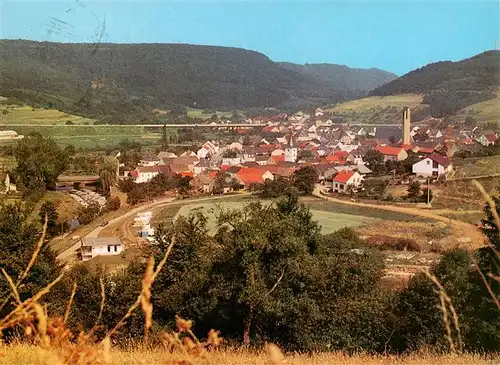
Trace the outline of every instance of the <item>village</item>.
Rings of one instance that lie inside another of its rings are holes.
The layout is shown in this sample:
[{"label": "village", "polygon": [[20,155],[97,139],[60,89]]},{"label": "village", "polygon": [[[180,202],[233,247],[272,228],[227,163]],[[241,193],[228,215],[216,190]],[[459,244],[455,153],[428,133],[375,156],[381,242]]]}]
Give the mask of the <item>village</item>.
[{"label": "village", "polygon": [[[388,126],[353,126],[334,124],[318,107],[313,115],[299,112],[289,116],[282,114],[269,118],[255,118],[245,121],[250,125],[264,123],[265,127],[241,126],[214,127],[222,135],[228,131],[236,135],[232,142],[224,143],[212,140],[204,141],[199,149],[189,149],[177,154],[169,150],[163,150],[156,154],[143,154],[134,169],[126,170],[124,164],[119,162],[119,152],[114,152],[117,165],[116,172],[119,181],[140,186],[176,178],[185,182],[181,195],[165,197],[161,194],[135,215],[128,231],[142,240],[151,244],[155,242],[155,226],[151,221],[154,214],[147,208],[166,199],[168,203],[189,197],[190,201],[220,196],[254,192],[261,186],[272,181],[286,182],[292,180],[295,173],[307,166],[315,171],[315,192],[325,196],[347,197],[351,200],[366,199],[396,202],[402,199],[385,191],[384,187],[390,185],[405,193],[415,183],[422,184],[423,190],[420,196],[420,189],[410,201],[421,204],[423,208],[432,206],[432,185],[454,178],[454,156],[471,153],[496,145],[498,138],[494,132],[463,125],[438,128],[439,121],[432,118],[412,124],[410,108],[404,108],[401,113],[400,125]],[[80,249],[79,257],[85,261],[99,256],[120,255],[126,249],[122,239],[113,234],[103,238],[101,232],[109,222],[104,222],[103,227],[96,228],[96,232],[78,241],[73,247]],[[59,177],[61,185],[73,186],[77,179],[79,184],[93,183],[97,176],[86,181],[84,177]],[[95,199],[103,198],[96,194]],[[383,189],[377,188],[382,183]]]}]

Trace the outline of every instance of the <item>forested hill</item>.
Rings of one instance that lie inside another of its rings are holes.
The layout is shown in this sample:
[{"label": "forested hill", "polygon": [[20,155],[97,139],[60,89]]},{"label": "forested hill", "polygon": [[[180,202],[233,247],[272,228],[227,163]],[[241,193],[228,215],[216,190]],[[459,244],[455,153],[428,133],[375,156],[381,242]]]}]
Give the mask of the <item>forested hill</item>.
[{"label": "forested hill", "polygon": [[362,92],[367,92],[387,83],[397,78],[395,74],[375,68],[366,69],[350,68],[344,65],[328,64],[310,64],[302,65],[285,62],[279,64],[285,68],[315,79],[316,80],[326,82],[341,88],[352,90],[359,90]]},{"label": "forested hill", "polygon": [[[192,107],[228,109],[271,106],[291,109],[311,105],[319,105],[359,97],[367,92],[357,88],[359,81],[347,81],[337,82],[337,78],[320,78],[286,68],[257,52],[234,48],[175,44],[73,44],[38,42],[19,40],[1,40],[1,84],[0,95],[49,106],[66,111],[117,122],[136,121],[146,117],[152,108],[168,108],[174,105],[183,105]],[[372,79],[368,70],[365,77]]]},{"label": "forested hill", "polygon": [[485,52],[470,58],[457,62],[449,62],[451,61],[433,63],[410,72],[384,85],[378,87],[370,92],[370,96],[382,96],[415,93],[425,94],[423,102],[431,105],[432,114],[436,116],[450,115],[469,105],[496,97],[494,91],[500,84],[500,51],[494,50]]}]

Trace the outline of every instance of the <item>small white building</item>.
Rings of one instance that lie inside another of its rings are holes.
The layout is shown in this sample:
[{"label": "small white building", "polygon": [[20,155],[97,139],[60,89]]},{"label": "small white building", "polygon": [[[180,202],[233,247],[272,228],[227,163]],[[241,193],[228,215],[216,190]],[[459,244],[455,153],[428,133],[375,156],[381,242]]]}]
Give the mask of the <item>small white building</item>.
[{"label": "small white building", "polygon": [[15,185],[11,183],[10,177],[8,173],[6,173],[0,172],[0,194],[4,194],[17,191],[17,189]]},{"label": "small white building", "polygon": [[425,158],[420,161],[415,163],[412,167],[412,171],[415,175],[425,177],[430,177],[432,176],[437,177],[442,175],[452,170],[452,164],[448,158],[437,154],[435,154]]},{"label": "small white building", "polygon": [[95,257],[99,256],[103,256],[118,255],[122,253],[123,249],[123,244],[120,238],[116,237],[102,237],[100,238],[82,238],[80,247],[81,257],[83,261],[89,260]]},{"label": "small white building", "polygon": [[351,187],[354,191],[358,189],[363,179],[363,178],[358,172],[354,171],[343,170],[338,173],[332,180],[332,192],[346,193]]},{"label": "small white building", "polygon": [[155,166],[140,166],[135,170],[137,176],[135,182],[137,183],[141,183],[148,182],[154,177],[159,174],[159,170],[157,165],[153,165]]},{"label": "small white building", "polygon": [[205,159],[210,156],[211,152],[206,148],[205,147],[201,147],[197,152],[196,154],[199,159]]}]

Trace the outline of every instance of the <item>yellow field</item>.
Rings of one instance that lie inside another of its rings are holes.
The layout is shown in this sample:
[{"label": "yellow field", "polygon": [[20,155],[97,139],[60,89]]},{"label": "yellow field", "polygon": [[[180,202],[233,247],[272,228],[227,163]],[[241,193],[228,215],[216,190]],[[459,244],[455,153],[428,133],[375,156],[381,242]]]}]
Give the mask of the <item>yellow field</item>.
[{"label": "yellow field", "polygon": [[500,88],[497,92],[496,98],[478,103],[467,107],[462,110],[459,115],[460,121],[463,121],[469,115],[473,117],[476,121],[481,122],[488,122],[493,121],[500,122]]},{"label": "yellow field", "polygon": [[404,95],[399,95],[379,97],[369,97],[350,101],[339,104],[331,109],[326,110],[330,112],[334,112],[357,111],[355,112],[369,111],[377,107],[382,107],[382,108],[394,106],[399,107],[407,106],[414,107],[421,104],[423,97],[421,94],[406,94]]},{"label": "yellow field", "polygon": [[1,105],[0,109],[7,110],[7,115],[0,111],[0,124],[63,124],[70,122],[74,124],[93,124],[94,120],[87,118],[69,114],[52,109],[37,108],[33,108],[30,106],[6,105]]},{"label": "yellow field", "polygon": [[[118,351],[112,349],[109,354],[109,360],[101,363],[110,365],[161,364],[171,365],[175,364],[210,365],[276,365],[280,364],[297,365],[353,365],[357,364],[372,365],[394,365],[398,364],[417,365],[432,365],[499,364],[498,360],[489,360],[476,355],[451,355],[443,356],[424,354],[420,355],[398,356],[345,355],[341,353],[303,355],[293,354],[282,356],[272,353],[266,353],[265,351],[251,352],[247,350],[219,351],[210,353],[203,359],[180,354],[172,354],[162,349],[150,349],[144,350],[134,349]],[[58,364],[64,364],[59,361],[54,353],[46,352],[42,349],[26,345],[17,345],[0,347],[0,361],[1,365]]]},{"label": "yellow field", "polygon": [[325,110],[335,116],[342,118],[345,122],[365,124],[386,124],[399,123],[402,110],[404,106],[409,106],[413,111],[429,107],[422,103],[423,96],[419,94],[406,94],[401,95],[378,97],[369,97],[342,103]]}]

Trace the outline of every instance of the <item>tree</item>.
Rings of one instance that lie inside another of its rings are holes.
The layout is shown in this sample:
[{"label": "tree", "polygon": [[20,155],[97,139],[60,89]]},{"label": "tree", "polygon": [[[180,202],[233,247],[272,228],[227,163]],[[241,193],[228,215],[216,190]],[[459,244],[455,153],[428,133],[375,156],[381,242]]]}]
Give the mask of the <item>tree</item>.
[{"label": "tree", "polygon": [[83,225],[88,224],[95,220],[100,214],[101,212],[101,208],[98,203],[90,203],[89,205],[85,207],[81,207],[78,212],[78,219],[79,223]]},{"label": "tree", "polygon": [[57,177],[64,171],[68,164],[68,160],[67,156],[51,138],[44,138],[41,134],[35,133],[19,141],[14,152],[18,165],[15,170],[24,187],[28,190],[36,186],[40,186],[36,183],[43,183],[44,187],[48,189],[55,188]]},{"label": "tree", "polygon": [[236,158],[238,155],[237,151],[232,149],[228,149],[223,153],[222,157],[225,158]]},{"label": "tree", "polygon": [[420,184],[418,181],[413,181],[415,182],[411,182],[408,188],[407,193],[407,197],[410,199],[415,199],[420,196],[421,189]]},{"label": "tree", "polygon": [[300,161],[301,159],[308,158],[313,156],[312,152],[309,150],[299,150],[299,151],[297,155],[297,161]]},{"label": "tree", "polygon": [[384,157],[379,151],[373,150],[368,150],[363,159],[366,163],[369,169],[373,171],[375,173],[380,173],[383,167],[384,161]]},{"label": "tree", "polygon": [[469,115],[469,116],[466,117],[464,122],[466,126],[475,127],[477,124],[477,122],[474,117],[473,117]]},{"label": "tree", "polygon": [[161,143],[162,149],[167,149],[169,144],[169,140],[167,131],[166,124],[164,124],[162,128],[162,134]]},{"label": "tree", "polygon": [[56,235],[58,230],[57,222],[58,218],[57,208],[56,204],[52,201],[46,201],[41,206],[39,214],[40,222],[42,226],[45,224],[45,220],[47,219],[47,223],[46,230],[48,238],[52,237]]},{"label": "tree", "polygon": [[118,160],[112,157],[106,157],[103,161],[100,167],[99,172],[103,195],[109,196],[110,192],[110,188],[116,183],[117,179]]},{"label": "tree", "polygon": [[110,211],[115,211],[119,209],[121,205],[120,197],[116,196],[115,197],[109,198],[106,203],[104,207],[104,210],[109,212]]},{"label": "tree", "polygon": [[[0,204],[0,244],[2,248],[0,251],[0,266],[11,277],[14,282],[17,282],[26,268],[32,256],[41,237],[40,232],[35,223],[29,220],[30,212],[25,210],[21,204]],[[49,246],[43,245],[31,269],[28,274],[18,287],[19,295],[22,301],[32,297],[37,292],[55,279],[60,274],[60,268],[56,261],[56,257]],[[6,280],[0,280],[0,297],[3,301],[13,292]],[[3,318],[6,312],[13,309],[12,304],[15,301],[8,300],[6,305],[0,314]]]},{"label": "tree", "polygon": [[313,192],[315,185],[318,180],[318,174],[316,170],[311,166],[307,166],[301,168],[293,173],[292,179],[293,181],[293,185],[299,192],[309,196]]},{"label": "tree", "polygon": [[362,181],[362,184],[360,189],[360,195],[368,198],[377,199],[381,199],[385,196],[387,188],[389,181],[385,179],[375,178],[370,178]]}]

